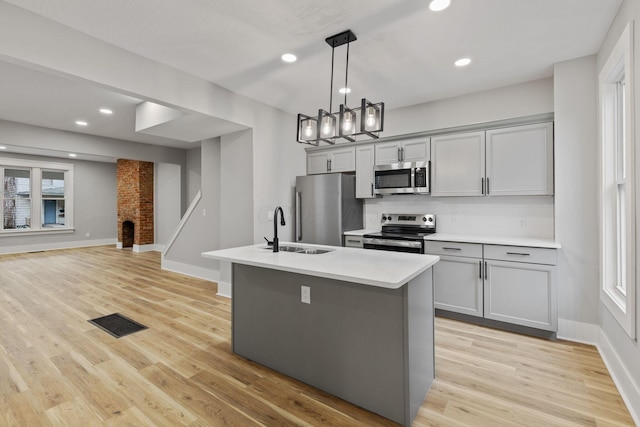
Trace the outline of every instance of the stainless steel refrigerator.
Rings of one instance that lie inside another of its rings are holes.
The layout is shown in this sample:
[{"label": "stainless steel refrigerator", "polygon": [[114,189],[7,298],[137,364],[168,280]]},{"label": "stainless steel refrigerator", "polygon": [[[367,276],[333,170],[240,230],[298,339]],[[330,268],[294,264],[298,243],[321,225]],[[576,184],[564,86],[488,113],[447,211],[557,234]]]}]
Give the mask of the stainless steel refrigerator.
[{"label": "stainless steel refrigerator", "polygon": [[355,197],[355,175],[335,173],[304,176],[296,177],[295,210],[296,219],[295,226],[295,241],[308,243],[341,246],[344,232],[363,228],[363,207],[362,200]]}]

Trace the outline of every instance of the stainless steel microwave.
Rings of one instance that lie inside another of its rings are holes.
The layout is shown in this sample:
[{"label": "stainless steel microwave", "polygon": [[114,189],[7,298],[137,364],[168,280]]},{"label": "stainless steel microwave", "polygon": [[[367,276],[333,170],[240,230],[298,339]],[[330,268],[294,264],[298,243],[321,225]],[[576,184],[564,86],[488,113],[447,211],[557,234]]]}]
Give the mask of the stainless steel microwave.
[{"label": "stainless steel microwave", "polygon": [[421,161],[419,162],[404,162],[385,165],[378,165],[374,167],[374,194],[378,194],[382,195],[389,194],[425,194],[430,192],[430,165],[428,161]]}]

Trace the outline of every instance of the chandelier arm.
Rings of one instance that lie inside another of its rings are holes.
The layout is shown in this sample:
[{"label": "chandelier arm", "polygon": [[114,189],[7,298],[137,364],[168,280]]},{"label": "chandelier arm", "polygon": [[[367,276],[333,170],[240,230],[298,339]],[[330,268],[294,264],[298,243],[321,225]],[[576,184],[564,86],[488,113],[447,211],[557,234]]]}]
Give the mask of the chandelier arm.
[{"label": "chandelier arm", "polygon": [[328,112],[331,114],[332,112],[332,98],[333,90],[334,70],[334,55],[335,49],[336,48],[332,47],[332,56],[331,73],[330,92],[330,103]]},{"label": "chandelier arm", "polygon": [[347,95],[349,90],[348,87],[348,77],[349,57],[349,53],[350,43],[351,42],[347,43],[346,59],[345,76],[345,81],[344,100],[344,104],[346,108],[347,106]]}]

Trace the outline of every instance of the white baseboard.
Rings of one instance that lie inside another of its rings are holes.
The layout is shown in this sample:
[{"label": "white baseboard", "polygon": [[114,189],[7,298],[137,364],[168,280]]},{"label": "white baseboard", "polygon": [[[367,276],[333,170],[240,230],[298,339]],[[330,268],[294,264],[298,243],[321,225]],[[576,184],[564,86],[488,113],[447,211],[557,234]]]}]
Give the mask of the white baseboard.
[{"label": "white baseboard", "polygon": [[231,288],[231,283],[218,281],[218,290],[217,295],[220,296],[225,297],[230,299],[232,297],[231,294],[232,286]]},{"label": "white baseboard", "polygon": [[175,261],[165,260],[163,256],[161,264],[162,269],[186,275],[218,283],[220,275],[218,270],[177,262]]},{"label": "white baseboard", "polygon": [[599,341],[600,331],[599,325],[558,318],[558,327],[557,338],[597,346]]},{"label": "white baseboard", "polygon": [[23,253],[41,251],[78,248],[96,246],[113,245],[117,243],[115,238],[106,239],[86,240],[63,242],[39,243],[6,247],[0,247],[0,254],[6,254]]},{"label": "white baseboard", "polygon": [[598,343],[597,347],[602,358],[614,382],[636,425],[640,426],[640,387],[634,381],[616,351],[612,346],[609,340],[604,333],[600,330]]},{"label": "white baseboard", "polygon": [[157,249],[155,244],[151,244],[139,245],[134,244],[132,248],[133,252],[145,252],[156,251],[161,252],[163,251]]}]

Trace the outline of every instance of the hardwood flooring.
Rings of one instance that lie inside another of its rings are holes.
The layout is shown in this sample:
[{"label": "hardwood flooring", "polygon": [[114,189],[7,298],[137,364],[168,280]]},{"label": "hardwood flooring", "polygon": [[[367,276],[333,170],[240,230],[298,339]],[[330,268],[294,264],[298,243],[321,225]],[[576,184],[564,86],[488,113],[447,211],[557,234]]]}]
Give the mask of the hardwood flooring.
[{"label": "hardwood flooring", "polygon": [[[232,426],[391,426],[395,423],[230,353],[230,300],[216,296],[216,284],[160,270],[158,253],[135,253],[110,247],[91,248],[0,256],[0,426]],[[634,425],[596,349],[590,346],[560,341],[552,342],[438,318],[436,324],[436,379],[413,426],[577,426]],[[117,340],[90,323],[89,319],[117,312],[146,325],[150,328]]]}]

